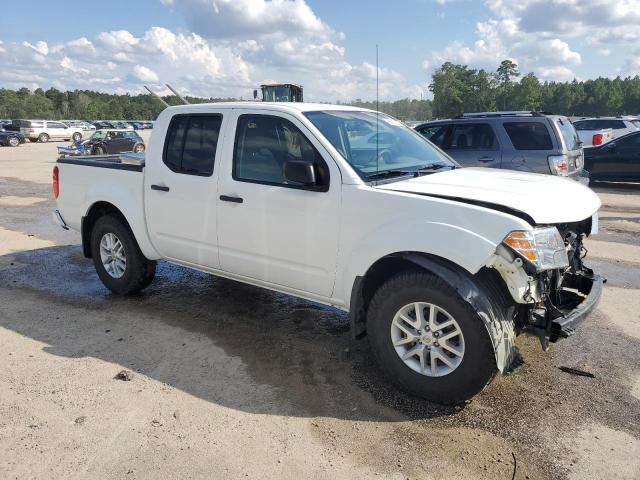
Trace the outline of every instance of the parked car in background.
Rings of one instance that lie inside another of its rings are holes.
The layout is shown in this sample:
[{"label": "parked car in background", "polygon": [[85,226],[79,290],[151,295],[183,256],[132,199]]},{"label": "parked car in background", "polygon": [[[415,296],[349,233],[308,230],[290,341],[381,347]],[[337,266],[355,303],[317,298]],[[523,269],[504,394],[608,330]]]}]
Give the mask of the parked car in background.
[{"label": "parked car in background", "polygon": [[84,132],[88,132],[95,131],[96,127],[88,122],[79,120],[63,120],[62,122],[71,127],[77,127],[81,128]]},{"label": "parked car in background", "polygon": [[144,124],[141,122],[137,122],[131,121],[126,123],[132,126],[134,130],[144,130],[145,128]]},{"label": "parked car in background", "polygon": [[609,128],[603,129],[590,129],[587,122],[576,126],[574,122],[574,126],[582,143],[582,148],[587,148],[604,144],[614,139],[613,129]]},{"label": "parked car in background", "polygon": [[91,124],[97,129],[95,130],[106,129],[110,129],[115,128],[113,124],[109,122],[105,121],[95,121]]},{"label": "parked car in background", "polygon": [[15,120],[11,123],[14,127],[18,126],[20,132],[31,141],[47,142],[50,140],[72,140],[78,143],[83,137],[83,132],[82,128],[76,127],[71,127],[59,121],[41,120]]},{"label": "parked car in background", "polygon": [[25,143],[26,137],[22,134],[18,132],[14,131],[8,131],[3,128],[3,125],[0,125],[0,145],[6,146],[17,147],[21,144]]},{"label": "parked car in background", "polygon": [[131,130],[113,129],[97,130],[89,139],[82,143],[84,149],[94,155],[114,154],[126,152],[133,152],[140,153],[145,151],[145,145],[143,140],[138,134]]},{"label": "parked car in background", "polygon": [[133,128],[129,123],[122,121],[110,121],[114,128],[128,130],[133,130]]},{"label": "parked car in background", "polygon": [[618,117],[600,117],[579,119],[573,122],[573,123],[577,131],[589,131],[607,129],[612,129],[613,138],[617,138],[632,132],[640,130],[640,118],[632,116],[620,116]]},{"label": "parked car in background", "polygon": [[143,122],[144,128],[147,129],[153,129],[154,127],[154,122],[149,121],[147,122]]},{"label": "parked car in background", "polygon": [[443,150],[463,166],[500,168],[569,177],[584,183],[588,181],[582,176],[583,164],[583,151],[577,132],[567,117],[533,112],[484,112],[465,114],[455,118],[428,122],[415,127],[417,131]]},{"label": "parked car in background", "polygon": [[617,180],[640,181],[640,131],[637,131],[615,139],[609,143],[593,148],[589,148],[585,149],[585,167],[590,173],[591,180]]},{"label": "parked car in background", "polygon": [[[460,403],[482,390],[499,372],[506,372],[521,359],[515,346],[516,334],[527,330],[540,338],[543,346],[574,334],[574,329],[594,308],[602,292],[602,278],[584,265],[583,239],[596,230],[600,200],[593,191],[575,182],[556,177],[483,168],[461,168],[442,151],[396,119],[368,110],[338,105],[290,103],[235,102],[168,107],[160,114],[143,162],[124,155],[100,158],[64,156],[58,159],[53,172],[53,190],[58,204],[53,216],[61,226],[81,232],[83,255],[92,259],[99,277],[112,292],[126,296],[151,285],[159,259],[349,311],[354,337],[368,336],[374,358],[390,379],[409,393],[441,403]],[[365,139],[377,131],[389,137],[384,153],[366,141],[351,145],[355,130]],[[527,132],[541,128],[519,118],[511,119]],[[64,271],[55,273],[64,281]]]}]

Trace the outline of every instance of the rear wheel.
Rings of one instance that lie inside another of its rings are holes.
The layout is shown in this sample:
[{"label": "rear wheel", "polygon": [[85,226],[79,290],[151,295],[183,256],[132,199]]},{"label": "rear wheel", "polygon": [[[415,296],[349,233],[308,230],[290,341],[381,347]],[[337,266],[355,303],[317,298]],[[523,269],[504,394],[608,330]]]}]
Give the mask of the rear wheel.
[{"label": "rear wheel", "polygon": [[155,276],[156,262],[147,259],[142,253],[131,231],[121,218],[110,215],[99,218],[95,223],[91,236],[91,250],[94,263],[98,275],[105,286],[115,293],[125,295],[136,293],[149,285]]},{"label": "rear wheel", "polygon": [[46,133],[41,133],[38,137],[38,141],[44,143],[48,142],[50,138],[48,134]]},{"label": "rear wheel", "polygon": [[449,404],[461,403],[479,392],[491,381],[497,370],[492,344],[483,321],[470,305],[462,299],[452,287],[440,278],[425,272],[403,273],[389,279],[375,294],[368,309],[367,330],[374,355],[380,367],[393,383],[409,393],[438,403]]},{"label": "rear wheel", "polygon": [[8,145],[12,147],[18,147],[20,144],[20,140],[16,137],[9,137],[8,140]]},{"label": "rear wheel", "polygon": [[93,148],[92,153],[94,155],[103,155],[105,152],[104,148],[100,146],[97,146]]}]

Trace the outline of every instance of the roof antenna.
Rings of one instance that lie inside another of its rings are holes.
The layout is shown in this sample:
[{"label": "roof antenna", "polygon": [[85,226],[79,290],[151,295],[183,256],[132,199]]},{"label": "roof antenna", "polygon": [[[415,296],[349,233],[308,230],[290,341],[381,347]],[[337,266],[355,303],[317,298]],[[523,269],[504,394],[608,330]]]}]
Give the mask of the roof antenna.
[{"label": "roof antenna", "polygon": [[191,103],[181,96],[177,90],[173,88],[170,84],[167,83],[166,86],[177,96],[179,100],[181,100],[183,104],[187,105]]},{"label": "roof antenna", "polygon": [[376,178],[378,178],[379,168],[379,52],[379,48],[377,43],[376,46]]},{"label": "roof antenna", "polygon": [[144,87],[152,96],[156,97],[159,101],[165,105],[165,107],[169,107],[170,105],[161,97],[156,93],[150,89],[147,85],[144,85]]}]

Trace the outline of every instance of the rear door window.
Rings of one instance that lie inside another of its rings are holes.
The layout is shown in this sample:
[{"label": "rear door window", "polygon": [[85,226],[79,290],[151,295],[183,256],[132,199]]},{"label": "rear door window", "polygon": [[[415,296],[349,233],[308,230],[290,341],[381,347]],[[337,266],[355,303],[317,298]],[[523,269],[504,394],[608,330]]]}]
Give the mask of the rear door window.
[{"label": "rear door window", "polygon": [[504,127],[513,145],[516,150],[553,150],[553,145],[549,132],[545,124],[541,122],[505,122]]},{"label": "rear door window", "polygon": [[580,148],[580,140],[576,130],[569,120],[565,118],[557,118],[555,122],[560,132],[567,150],[571,151]]},{"label": "rear door window", "polygon": [[211,176],[213,172],[218,140],[222,121],[222,115],[214,114],[210,115],[176,115],[172,120],[167,134],[163,158],[163,162],[173,171],[178,173],[202,176]]},{"label": "rear door window", "polygon": [[438,124],[440,125],[435,125],[423,127],[418,130],[422,135],[434,144],[441,148],[443,148],[449,126],[448,124]]},{"label": "rear door window", "polygon": [[58,122],[47,122],[47,127],[49,128],[62,129],[67,128],[66,125],[63,124]]},{"label": "rear door window", "polygon": [[479,123],[475,124],[467,123],[461,124],[453,124],[452,129],[450,147],[452,149],[485,150],[494,150],[498,147],[495,135],[490,125],[485,123]]}]

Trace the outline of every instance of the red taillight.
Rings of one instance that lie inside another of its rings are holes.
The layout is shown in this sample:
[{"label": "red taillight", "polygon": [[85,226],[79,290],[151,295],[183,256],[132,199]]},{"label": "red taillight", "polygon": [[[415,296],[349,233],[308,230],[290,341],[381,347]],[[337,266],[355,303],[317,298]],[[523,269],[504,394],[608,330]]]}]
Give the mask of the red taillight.
[{"label": "red taillight", "polygon": [[55,165],[53,171],[53,193],[55,198],[57,199],[59,195],[59,170],[57,165]]},{"label": "red taillight", "polygon": [[592,143],[594,146],[601,145],[603,141],[603,134],[599,133],[595,134],[594,134],[592,139]]},{"label": "red taillight", "polygon": [[29,133],[34,133],[35,131],[36,130],[32,128],[28,128],[27,131]]}]

